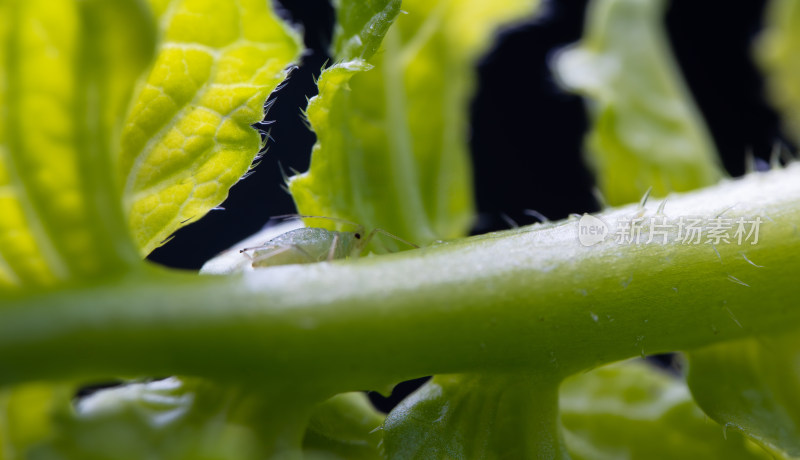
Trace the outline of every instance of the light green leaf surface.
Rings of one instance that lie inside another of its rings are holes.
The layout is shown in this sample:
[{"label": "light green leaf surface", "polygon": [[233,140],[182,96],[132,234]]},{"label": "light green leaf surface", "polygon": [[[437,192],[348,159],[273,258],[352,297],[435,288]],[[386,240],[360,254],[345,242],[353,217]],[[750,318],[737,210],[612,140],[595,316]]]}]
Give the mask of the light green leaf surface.
[{"label": "light green leaf surface", "polygon": [[723,460],[746,459],[768,459],[766,452],[729,430],[726,435],[722,427],[709,420],[693,401],[686,386],[682,381],[640,361],[630,361],[601,367],[565,380],[560,389],[561,418],[569,451],[575,460],[600,460],[625,459],[635,460],[682,459],[716,459]]},{"label": "light green leaf surface", "polygon": [[[77,402],[75,410],[59,412],[53,422],[52,435],[30,448],[31,458],[39,460],[139,460],[143,459],[178,460],[258,460],[266,458],[299,458],[302,436],[313,406],[300,391],[284,391],[277,395],[270,386],[251,387],[219,384],[206,380],[187,378],[170,378],[146,383],[130,383],[123,386],[101,390]],[[324,418],[330,420],[335,411],[329,408]]]},{"label": "light green leaf surface", "polygon": [[595,170],[599,189],[608,204],[615,205],[637,201],[650,187],[654,196],[663,196],[672,191],[685,191],[713,184],[724,175],[710,137],[685,85],[670,51],[663,24],[664,0],[594,0],[589,7],[583,40],[562,52],[555,62],[556,73],[564,86],[585,96],[592,125],[586,144],[588,160]]},{"label": "light green leaf surface", "polygon": [[[465,235],[471,226],[474,208],[470,162],[467,148],[469,103],[475,84],[475,62],[491,46],[493,33],[502,25],[527,18],[533,13],[536,0],[506,0],[497,2],[441,0],[409,0],[402,3],[404,14],[400,14],[384,39],[381,48],[369,60],[354,59],[340,62],[323,72],[319,82],[320,94],[308,106],[308,118],[319,140],[314,148],[309,172],[291,179],[290,189],[301,214],[336,217],[354,221],[370,229],[381,228],[419,245]],[[357,54],[351,47],[354,35],[369,15],[355,15],[343,1],[335,48],[337,62]],[[404,245],[384,239],[389,249],[402,249]],[[361,37],[362,44],[374,43],[377,35]],[[382,9],[370,4],[383,17],[387,16]]]},{"label": "light green leaf surface", "polygon": [[[714,183],[722,174],[703,122],[681,80],[677,66],[670,55],[662,23],[664,1],[620,0],[595,0],[589,12],[586,35],[582,43],[564,52],[557,60],[556,69],[565,85],[587,96],[593,126],[587,142],[590,163],[594,166],[601,192],[610,204],[637,201],[650,186],[657,196],[671,191],[696,188]],[[789,360],[777,364],[755,341],[744,347],[719,345],[712,351],[690,355],[693,363],[691,383],[702,408],[720,423],[736,426],[763,443],[792,449],[791,435],[797,435],[793,419],[784,412],[790,409],[774,399],[779,392],[768,383],[754,378],[754,364],[762,360],[780,368],[771,370],[783,376],[791,368]],[[766,66],[772,70],[773,94],[779,94],[781,85],[791,94],[795,85],[792,79],[791,26],[790,2],[777,2],[780,13],[773,12],[773,21],[779,24],[770,31],[760,49]],[[606,442],[609,456],[618,456],[615,450],[627,445],[635,449],[646,449],[654,443],[637,443],[637,438],[646,439],[646,434],[632,428],[626,431],[633,436],[615,441],[613,435],[598,428],[597,440],[586,443],[589,447]],[[679,453],[673,456],[708,458],[709,453]],[[739,257],[719,259],[727,270],[731,262],[740,263]],[[639,458],[656,458],[657,452],[642,450]],[[740,252],[752,270],[763,270]],[[777,348],[788,352],[797,346],[785,344]],[[693,450],[706,445],[695,440],[690,443]],[[729,308],[725,307],[737,326],[742,327]]]},{"label": "light green leaf surface", "polygon": [[[132,383],[98,391],[77,401],[74,408],[70,403],[72,393],[66,385],[34,384],[21,385],[0,395],[0,407],[3,411],[5,425],[0,425],[0,460],[34,459],[39,460],[139,460],[144,459],[177,460],[258,460],[266,458],[297,458],[302,449],[310,459],[380,459],[377,444],[380,438],[376,430],[384,418],[372,408],[363,393],[340,394],[312,409],[300,392],[284,392],[276,399],[268,387],[261,389],[216,384],[206,380],[169,378],[145,383]],[[295,405],[300,410],[287,412],[285,405]]]},{"label": "light green leaf surface", "polygon": [[138,90],[123,132],[119,171],[123,182],[124,209],[139,248],[145,255],[158,246],[180,227],[200,218],[226,198],[229,188],[246,173],[257,154],[261,143],[259,134],[249,126],[263,118],[263,105],[268,95],[287,75],[287,66],[296,62],[301,50],[298,34],[290,30],[273,12],[269,2],[261,0],[218,1],[190,0],[152,0],[161,27],[157,56],[150,72]]},{"label": "light green leaf surface", "polygon": [[119,207],[118,183],[113,173],[119,140],[118,132],[135,80],[149,62],[155,38],[151,16],[146,6],[135,0],[101,1],[41,0],[0,2],[0,154],[0,292],[15,286],[45,286],[98,274],[113,274],[137,258]]},{"label": "light green leaf surface", "polygon": [[259,458],[257,435],[246,425],[236,420],[240,402],[236,393],[196,381],[186,382],[172,378],[148,383],[132,383],[124,386],[99,391],[79,401],[75,409],[61,412],[53,420],[53,434],[47,439],[31,447],[29,458],[39,460],[139,460],[143,459],[176,460],[243,460]]},{"label": "light green leaf surface", "polygon": [[303,442],[303,448],[307,455],[313,455],[317,458],[356,460],[383,460],[379,450],[381,435],[380,429],[385,417],[373,407],[364,393],[358,392],[350,392],[334,396],[316,407],[311,417]]},{"label": "light green leaf surface", "polygon": [[438,375],[403,401],[388,416],[385,422],[383,448],[386,457],[395,460],[456,459],[550,459],[567,458],[559,433],[556,382],[542,382],[523,374],[508,375]]},{"label": "light green leaf surface", "polygon": [[400,0],[333,0],[337,18],[335,25],[331,54],[339,61],[346,61],[354,59],[369,59],[378,49],[385,35],[399,12],[401,4]]},{"label": "light green leaf surface", "polygon": [[767,9],[764,32],[757,43],[756,56],[764,72],[768,94],[772,102],[782,113],[784,126],[787,132],[796,143],[800,143],[800,83],[800,24],[800,3],[795,0],[771,0]]},{"label": "light green leaf surface", "polygon": [[30,448],[52,439],[57,429],[55,418],[71,411],[70,400],[74,393],[72,386],[64,384],[54,384],[39,382],[34,382],[0,390],[0,460],[25,460],[29,458]]},{"label": "light green leaf surface", "polygon": [[800,339],[796,334],[792,335],[749,339],[736,342],[717,345],[689,354],[689,366],[688,383],[694,397],[702,409],[712,418],[727,428],[727,432],[741,432],[771,451],[778,458],[800,458],[800,400],[797,395],[800,388]]}]

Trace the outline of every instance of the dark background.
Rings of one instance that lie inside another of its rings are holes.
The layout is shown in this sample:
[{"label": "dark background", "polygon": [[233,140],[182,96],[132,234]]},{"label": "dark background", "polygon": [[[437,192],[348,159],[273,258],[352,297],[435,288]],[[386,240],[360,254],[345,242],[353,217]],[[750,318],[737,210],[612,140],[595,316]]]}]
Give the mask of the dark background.
[{"label": "dark background", "polygon": [[[546,3],[544,16],[520,27],[500,33],[495,49],[479,63],[479,90],[473,101],[471,146],[475,170],[477,200],[480,215],[475,231],[480,232],[508,227],[503,214],[522,224],[534,222],[523,210],[533,208],[551,219],[597,209],[592,195],[593,179],[582,163],[582,141],[587,125],[582,100],[559,90],[547,65],[553,51],[580,38],[586,1],[576,0],[553,0]],[[718,1],[672,0],[665,20],[674,52],[730,175],[742,175],[746,150],[766,160],[775,142],[783,142],[776,114],[767,106],[763,94],[763,83],[751,59],[752,41],[760,29],[765,1],[741,0],[734,2]],[[315,136],[304,125],[299,111],[316,92],[314,78],[329,57],[326,50],[332,30],[333,12],[326,0],[283,1],[282,13],[305,29],[305,42],[310,51],[284,88],[274,95],[277,99],[267,118],[273,121],[269,151],[253,175],[234,186],[221,211],[213,211],[200,221],[177,232],[175,239],[153,252],[149,259],[173,267],[198,269],[204,261],[260,229],[271,216],[295,212],[290,196],[282,188],[281,169],[306,171]],[[417,385],[405,385],[391,401],[374,398],[383,408],[390,407],[398,397]]]}]

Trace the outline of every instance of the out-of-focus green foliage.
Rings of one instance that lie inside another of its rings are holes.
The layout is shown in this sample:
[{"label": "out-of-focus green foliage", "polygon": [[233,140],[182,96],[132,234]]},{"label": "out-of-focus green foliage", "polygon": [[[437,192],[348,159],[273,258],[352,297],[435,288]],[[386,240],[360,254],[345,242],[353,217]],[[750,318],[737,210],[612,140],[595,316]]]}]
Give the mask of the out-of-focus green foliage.
[{"label": "out-of-focus green foliage", "polygon": [[75,408],[68,407],[55,414],[51,436],[30,447],[26,458],[45,460],[119,460],[164,459],[242,460],[259,458],[258,439],[251,426],[238,418],[242,402],[234,392],[199,382],[185,382],[173,378],[149,383],[133,383],[120,387],[99,391],[81,400]]},{"label": "out-of-focus green foliage", "polygon": [[364,393],[352,392],[340,394],[329,399],[316,407],[310,420],[303,442],[303,448],[307,455],[313,455],[322,459],[339,458],[349,460],[381,460],[385,458],[380,454],[381,433],[380,429],[385,417],[373,407]]},{"label": "out-of-focus green foliage", "polygon": [[788,336],[764,337],[717,345],[689,354],[690,362],[688,381],[693,396],[700,406],[711,418],[726,426],[728,432],[742,432],[769,450],[777,458],[800,458],[800,400],[797,395],[800,383],[800,345],[797,334]]},{"label": "out-of-focus green foliage", "polygon": [[787,132],[795,142],[800,142],[800,77],[800,3],[795,0],[771,0],[767,9],[764,32],[757,44],[756,55],[764,72],[767,85],[768,93],[774,105],[782,112],[784,125]]},{"label": "out-of-focus green foliage", "polygon": [[[274,448],[273,439],[258,432],[265,420],[278,417],[258,395],[237,387],[227,387],[196,379],[181,379],[171,378],[147,383],[130,383],[123,386],[99,391],[79,401],[74,409],[70,407],[56,414],[50,436],[29,449],[29,458],[45,460],[133,460],[148,459],[171,460],[236,460],[259,459]],[[291,418],[286,418],[287,425],[291,425]]]},{"label": "out-of-focus green foliage", "polygon": [[561,418],[569,451],[574,460],[607,460],[623,458],[633,460],[680,459],[770,459],[765,452],[729,430],[726,435],[722,427],[710,421],[692,400],[686,385],[675,376],[670,376],[643,362],[633,361],[606,366],[569,378],[562,384],[560,392]]},{"label": "out-of-focus green foliage", "polygon": [[147,8],[135,0],[104,1],[40,0],[29,1],[7,0],[0,3],[0,162],[0,292],[16,286],[40,286],[117,272],[136,256],[119,207],[119,194],[112,170],[119,143],[118,131],[135,81],[150,60],[156,35]]},{"label": "out-of-focus green foliage", "polygon": [[240,387],[220,385],[198,379],[168,379],[144,383],[130,383],[123,386],[98,391],[81,399],[74,408],[70,402],[72,394],[71,386],[38,383],[23,385],[0,394],[0,408],[4,423],[0,425],[0,460],[34,459],[39,460],[179,460],[254,460],[266,458],[294,458],[303,451],[308,459],[380,459],[377,443],[381,439],[377,430],[384,418],[370,406],[364,393],[347,393],[336,396],[309,411],[298,405],[298,419],[287,413],[284,404],[293,402],[269,393],[269,388]]},{"label": "out-of-focus green foliage", "polygon": [[[749,339],[730,344],[720,344],[688,355],[691,365],[688,383],[697,402],[710,417],[726,427],[727,431],[740,431],[768,450],[777,458],[800,458],[800,408],[796,396],[799,375],[797,358],[800,354],[800,344],[794,336]],[[797,83],[800,79],[800,35],[794,25],[800,25],[800,4],[795,1],[773,0],[768,11],[767,27],[759,43],[757,56],[764,68],[770,94],[774,102],[784,113],[784,122],[788,131],[797,139],[800,132],[800,93]],[[747,260],[758,271],[766,268]]]},{"label": "out-of-focus green foliage", "polygon": [[211,2],[200,0],[151,0],[159,26],[158,52],[149,74],[137,90],[122,136],[119,169],[123,184],[123,205],[136,242],[144,255],[161,244],[178,228],[203,216],[227,197],[228,189],[245,174],[259,151],[259,134],[249,126],[263,118],[263,104],[267,97],[287,75],[287,67],[296,62],[301,50],[298,34],[290,29],[274,14],[268,1],[256,0]]},{"label": "out-of-focus green foliage", "polygon": [[[661,24],[664,2],[635,0],[595,0],[590,9],[585,37],[580,46],[564,52],[557,61],[557,70],[564,84],[586,95],[593,123],[587,146],[590,162],[594,165],[601,191],[610,204],[636,201],[650,186],[657,195],[709,185],[722,176],[716,156],[701,119],[681,81],[677,65],[672,61]],[[702,408],[719,423],[736,428],[779,455],[798,454],[796,424],[798,409],[789,403],[793,369],[792,360],[798,345],[790,340],[775,340],[772,347],[763,346],[763,342],[753,339],[734,345],[721,344],[700,353],[691,353],[692,373],[689,383]],[[772,24],[759,48],[765,68],[770,72],[772,93],[793,123],[792,107],[798,107],[798,52],[800,41],[791,26],[800,18],[797,2],[776,0],[770,15]],[[657,458],[659,451],[647,451],[654,443],[636,441],[647,439],[646,434],[631,427],[619,430],[597,430],[595,443],[606,443],[612,453],[624,447],[641,450],[632,458]],[[699,451],[666,455],[709,458],[710,453]],[[691,449],[709,449],[714,443],[691,441]],[[668,422],[679,428],[694,422],[675,419]],[[625,388],[625,381],[609,381],[607,387]],[[684,394],[682,404],[697,412]],[[634,412],[620,407],[619,414]],[[582,391],[592,390],[590,380]],[[732,458],[732,452],[718,458]]]},{"label": "out-of-focus green foliage", "polygon": [[338,61],[345,61],[355,59],[369,59],[378,49],[383,39],[399,12],[401,2],[397,0],[334,0],[336,15],[337,16],[331,53]]},{"label": "out-of-focus green foliage", "polygon": [[685,191],[715,183],[723,174],[711,139],[672,58],[662,24],[665,0],[596,0],[590,3],[583,39],[579,44],[562,52],[556,61],[556,71],[563,85],[586,96],[592,125],[586,144],[588,162],[594,167],[599,188],[608,204],[615,205],[637,201],[650,187],[654,196],[663,196],[672,191]]},{"label": "out-of-focus green foliage", "polygon": [[[0,347],[0,380],[25,383],[27,376],[97,377],[120,356],[141,360],[132,369],[180,369],[186,360],[224,369],[225,382],[188,378],[132,383],[74,400],[75,384],[33,382],[0,389],[0,460],[252,459],[300,457],[313,459],[562,458],[765,458],[765,454],[731,428],[737,428],[779,456],[799,456],[796,341],[787,337],[720,345],[692,354],[691,386],[701,406],[729,431],[705,419],[680,382],[638,363],[610,366],[568,379],[557,393],[559,361],[569,350],[548,350],[553,368],[526,368],[541,354],[506,345],[512,374],[439,375],[383,419],[360,393],[344,393],[318,403],[353,382],[381,383],[389,377],[372,375],[363,363],[320,362],[312,342],[376,328],[401,305],[433,304],[445,310],[404,309],[392,333],[447,346],[466,331],[484,334],[529,291],[519,288],[531,280],[508,278],[505,265],[482,278],[483,264],[518,248],[481,245],[504,235],[470,241],[467,262],[429,291],[416,291],[419,274],[403,272],[403,300],[391,299],[394,278],[385,276],[386,306],[368,298],[368,310],[314,309],[335,305],[335,278],[323,278],[308,290],[300,283],[289,293],[276,287],[310,271],[274,271],[275,277],[232,277],[240,285],[202,278],[203,298],[184,295],[200,286],[176,275],[144,269],[113,284],[106,278],[145,266],[139,259],[181,226],[204,215],[249,168],[260,147],[258,134],[248,126],[261,118],[264,100],[300,54],[299,40],[263,0],[214,1],[198,0],[0,0],[0,293],[4,327]],[[471,175],[466,149],[468,102],[475,83],[474,65],[500,26],[528,17],[538,1],[408,0],[401,7],[398,0],[339,0],[332,51],[337,61],[319,78],[320,95],[309,104],[308,117],[319,138],[310,172],[289,183],[302,213],[349,219],[370,228],[381,227],[419,244],[465,235],[473,215]],[[658,194],[710,184],[722,176],[707,134],[669,55],[659,22],[664,2],[651,0],[594,0],[584,43],[560,56],[559,65],[563,82],[589,96],[595,125],[588,142],[602,190],[611,203],[634,201],[650,186]],[[776,95],[796,131],[795,3],[777,0],[761,53]],[[454,317],[448,291],[472,289],[475,281],[497,298]],[[86,368],[53,359],[61,344],[85,362],[96,358],[87,352],[117,339],[123,337]],[[233,372],[237,367],[260,366],[267,353],[272,364],[304,377],[319,371],[328,378],[285,381],[271,369]],[[337,358],[395,337],[366,333],[364,342],[324,351]],[[458,245],[447,245],[441,253],[423,252],[426,261],[394,258],[415,268],[459,253]],[[552,342],[586,328],[557,319],[546,333]],[[411,370],[430,345],[405,348],[399,361]],[[455,327],[446,334],[420,325],[444,317]],[[545,320],[525,310],[517,334]],[[557,265],[571,249],[560,246],[540,260]],[[551,291],[545,308],[557,309],[569,293]],[[440,372],[458,360],[451,352],[444,367],[434,359],[421,368]],[[614,349],[606,357],[622,354],[628,345],[598,343],[598,349]],[[348,267],[358,282],[375,266]],[[466,349],[499,355],[468,338]],[[139,287],[156,285],[160,282],[143,302]],[[265,316],[276,334],[262,337]],[[346,265],[311,267],[330,274]],[[264,303],[252,294],[278,293]],[[213,332],[192,343],[196,330]],[[634,316],[615,322],[635,327]],[[523,273],[544,273],[545,264]],[[520,228],[515,237],[539,231]],[[228,301],[238,306],[231,320]],[[466,369],[480,361],[459,361]]]},{"label": "out-of-focus green foliage", "polygon": [[385,420],[383,449],[387,457],[394,460],[453,459],[531,459],[546,458],[551,459],[568,458],[560,440],[557,410],[557,382],[548,381],[542,382],[528,375],[444,375],[435,377],[396,407]]},{"label": "out-of-focus green foliage", "polygon": [[52,439],[57,431],[57,418],[70,411],[69,400],[73,393],[73,389],[71,385],[36,382],[0,390],[0,460],[14,460],[27,459],[31,448]]},{"label": "out-of-focus green foliage", "polygon": [[[267,3],[256,0],[211,3],[193,0],[153,1],[150,5],[138,0],[29,2],[11,0],[0,3],[0,59],[9,65],[0,66],[0,186],[0,290],[15,285],[48,285],[93,275],[115,273],[136,262],[138,252],[148,253],[180,226],[197,219],[225,198],[228,189],[245,173],[259,150],[259,134],[248,125],[262,119],[264,99],[286,75],[286,67],[295,61],[301,51],[297,35],[277,19]],[[139,250],[129,241],[131,232]],[[149,75],[140,80],[149,65]]]},{"label": "out-of-focus green foliage", "polygon": [[768,459],[768,454],[735,432],[725,433],[722,427],[710,421],[693,401],[684,382],[643,362],[630,361],[606,366],[568,378],[561,385],[558,395],[559,410],[556,410],[555,382],[538,382],[527,375],[485,376],[437,376],[393,410],[386,420],[383,449],[389,459],[461,458],[568,458],[584,460],[626,459],[637,460],[692,458],[715,459]]},{"label": "out-of-focus green foliage", "polygon": [[[322,73],[319,82],[320,95],[309,103],[308,119],[317,136],[309,172],[291,179],[290,189],[301,214],[343,218],[373,228],[382,228],[419,245],[424,245],[436,240],[464,236],[472,225],[473,213],[472,179],[467,148],[469,102],[474,85],[476,60],[490,47],[492,36],[501,25],[530,17],[537,2],[533,0],[506,0],[493,2],[444,0],[440,1],[408,0],[402,3],[403,11],[387,34],[379,51],[369,58],[377,36],[386,31],[385,20],[395,14],[398,2],[391,2],[391,9],[375,2],[368,2],[373,14],[353,14],[347,1],[340,2],[340,19],[333,51],[337,63]],[[394,250],[408,247],[387,239],[384,244]]]}]

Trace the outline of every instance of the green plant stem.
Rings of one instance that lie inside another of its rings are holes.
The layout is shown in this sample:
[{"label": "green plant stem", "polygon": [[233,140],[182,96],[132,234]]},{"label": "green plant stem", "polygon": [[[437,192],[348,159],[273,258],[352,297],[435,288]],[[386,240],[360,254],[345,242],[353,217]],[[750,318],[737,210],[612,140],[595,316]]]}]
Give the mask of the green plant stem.
[{"label": "green plant stem", "polygon": [[[797,273],[800,266],[800,164],[670,198],[664,211],[671,219],[683,216],[763,217],[758,244],[676,244],[622,245],[610,240],[586,248],[577,241],[577,219],[490,234],[413,251],[342,262],[275,267],[229,277],[200,276],[153,269],[98,286],[61,291],[4,303],[0,308],[0,383],[46,378],[184,374],[240,379],[293,379],[309,388],[336,391],[382,387],[396,380],[436,373],[502,372],[526,369],[557,377],[630,356],[693,348],[736,338],[796,328],[800,323],[800,311],[792,300],[800,297]],[[608,222],[637,213],[636,204],[600,214]],[[654,214],[658,202],[649,204],[647,215]]]}]

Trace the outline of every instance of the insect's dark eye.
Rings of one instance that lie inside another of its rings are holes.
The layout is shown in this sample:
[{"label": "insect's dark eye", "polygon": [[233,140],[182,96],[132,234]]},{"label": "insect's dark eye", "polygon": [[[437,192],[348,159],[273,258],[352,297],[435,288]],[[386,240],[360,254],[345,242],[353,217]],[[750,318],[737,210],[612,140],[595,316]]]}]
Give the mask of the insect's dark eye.
[{"label": "insect's dark eye", "polygon": [[354,236],[356,239],[360,239],[361,238],[361,234],[359,233],[355,233]]}]

